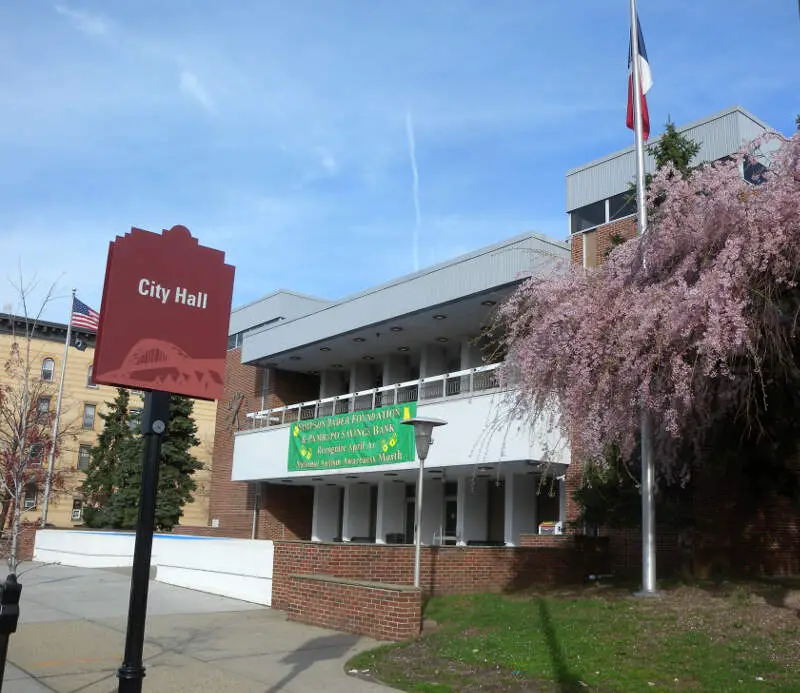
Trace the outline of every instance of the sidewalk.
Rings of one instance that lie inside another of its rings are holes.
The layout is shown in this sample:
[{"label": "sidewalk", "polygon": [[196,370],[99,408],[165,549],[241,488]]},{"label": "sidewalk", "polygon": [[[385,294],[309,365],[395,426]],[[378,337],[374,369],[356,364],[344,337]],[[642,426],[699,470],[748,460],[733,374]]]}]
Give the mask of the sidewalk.
[{"label": "sidewalk", "polygon": [[[354,654],[377,644],[367,639],[288,622],[283,613],[255,605],[151,582],[145,653],[147,672],[143,690],[163,693],[296,693],[325,690],[334,693],[387,693],[390,689],[345,675],[343,665]],[[19,631],[11,637],[3,693],[110,693],[116,690],[116,670],[121,662],[124,645],[129,579],[125,571],[93,570],[54,566],[23,566],[19,573],[23,588]]]}]

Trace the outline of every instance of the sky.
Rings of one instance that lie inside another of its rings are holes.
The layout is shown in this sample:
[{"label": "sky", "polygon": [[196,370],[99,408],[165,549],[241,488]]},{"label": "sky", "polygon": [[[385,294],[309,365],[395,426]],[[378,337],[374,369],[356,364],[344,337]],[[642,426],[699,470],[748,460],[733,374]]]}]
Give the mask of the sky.
[{"label": "sky", "polygon": [[[234,307],[281,288],[334,299],[530,230],[566,240],[565,173],[569,169],[633,143],[626,125],[628,0],[406,0],[391,3],[371,0],[114,0],[11,0],[0,5],[0,310],[20,310],[16,285],[26,284],[34,309],[54,281],[56,298],[46,305],[43,317],[66,322],[72,286],[87,304],[99,309],[108,243],[134,226],[156,231],[183,223],[205,245],[223,250],[236,269]],[[655,83],[647,98],[655,135],[669,116],[679,125],[739,104],[787,135],[800,108],[800,20],[796,0],[639,0],[639,14]]]}]

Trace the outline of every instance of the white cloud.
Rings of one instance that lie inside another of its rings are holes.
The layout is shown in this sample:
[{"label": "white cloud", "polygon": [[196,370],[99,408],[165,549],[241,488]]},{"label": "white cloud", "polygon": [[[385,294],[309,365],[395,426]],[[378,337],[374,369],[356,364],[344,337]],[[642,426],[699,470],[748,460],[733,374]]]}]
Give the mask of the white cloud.
[{"label": "white cloud", "polygon": [[183,93],[193,99],[198,103],[207,111],[210,113],[214,111],[214,103],[209,93],[196,74],[189,70],[184,69],[180,75],[180,88]]},{"label": "white cloud", "polygon": [[56,12],[68,18],[78,30],[87,35],[96,37],[107,35],[110,30],[110,23],[101,16],[78,10],[71,9],[61,5],[55,5]]}]

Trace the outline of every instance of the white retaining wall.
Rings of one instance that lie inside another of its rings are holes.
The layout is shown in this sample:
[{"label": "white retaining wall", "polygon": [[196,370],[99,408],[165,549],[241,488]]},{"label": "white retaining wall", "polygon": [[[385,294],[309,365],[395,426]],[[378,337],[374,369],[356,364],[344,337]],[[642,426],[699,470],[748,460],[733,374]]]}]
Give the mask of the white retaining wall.
[{"label": "white retaining wall", "polygon": [[[156,581],[270,606],[272,594],[273,546],[271,541],[173,535],[154,535],[151,565],[156,567]],[[39,530],[36,535],[33,561],[91,568],[128,567],[132,564],[135,534],[127,532],[114,532],[71,530]]]}]

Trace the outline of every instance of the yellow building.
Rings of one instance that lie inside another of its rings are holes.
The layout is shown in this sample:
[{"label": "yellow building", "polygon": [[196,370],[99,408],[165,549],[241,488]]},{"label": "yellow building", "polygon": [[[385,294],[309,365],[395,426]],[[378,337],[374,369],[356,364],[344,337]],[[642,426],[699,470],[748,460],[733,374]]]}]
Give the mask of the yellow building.
[{"label": "yellow building", "polygon": [[[71,527],[82,523],[83,499],[79,490],[84,477],[83,471],[89,464],[89,452],[96,442],[104,423],[100,416],[116,397],[116,388],[92,383],[91,366],[93,360],[95,335],[91,332],[73,328],[72,344],[78,343],[83,350],[70,346],[67,359],[59,429],[68,432],[61,446],[54,468],[63,474],[64,486],[49,502],[47,522],[57,527]],[[35,405],[42,411],[55,411],[67,330],[66,324],[40,321],[31,341],[30,365],[32,377],[43,381],[44,386]],[[193,500],[185,506],[180,525],[186,526],[207,526],[216,407],[216,402],[195,400],[193,414],[200,443],[192,452],[203,466],[194,476],[197,486]],[[24,319],[0,312],[0,364],[4,363],[9,355],[14,338],[22,345],[25,330]],[[41,494],[23,498],[23,520],[41,522]],[[142,408],[142,393],[132,391],[131,408]],[[0,369],[0,381],[7,376],[4,369]]]}]

